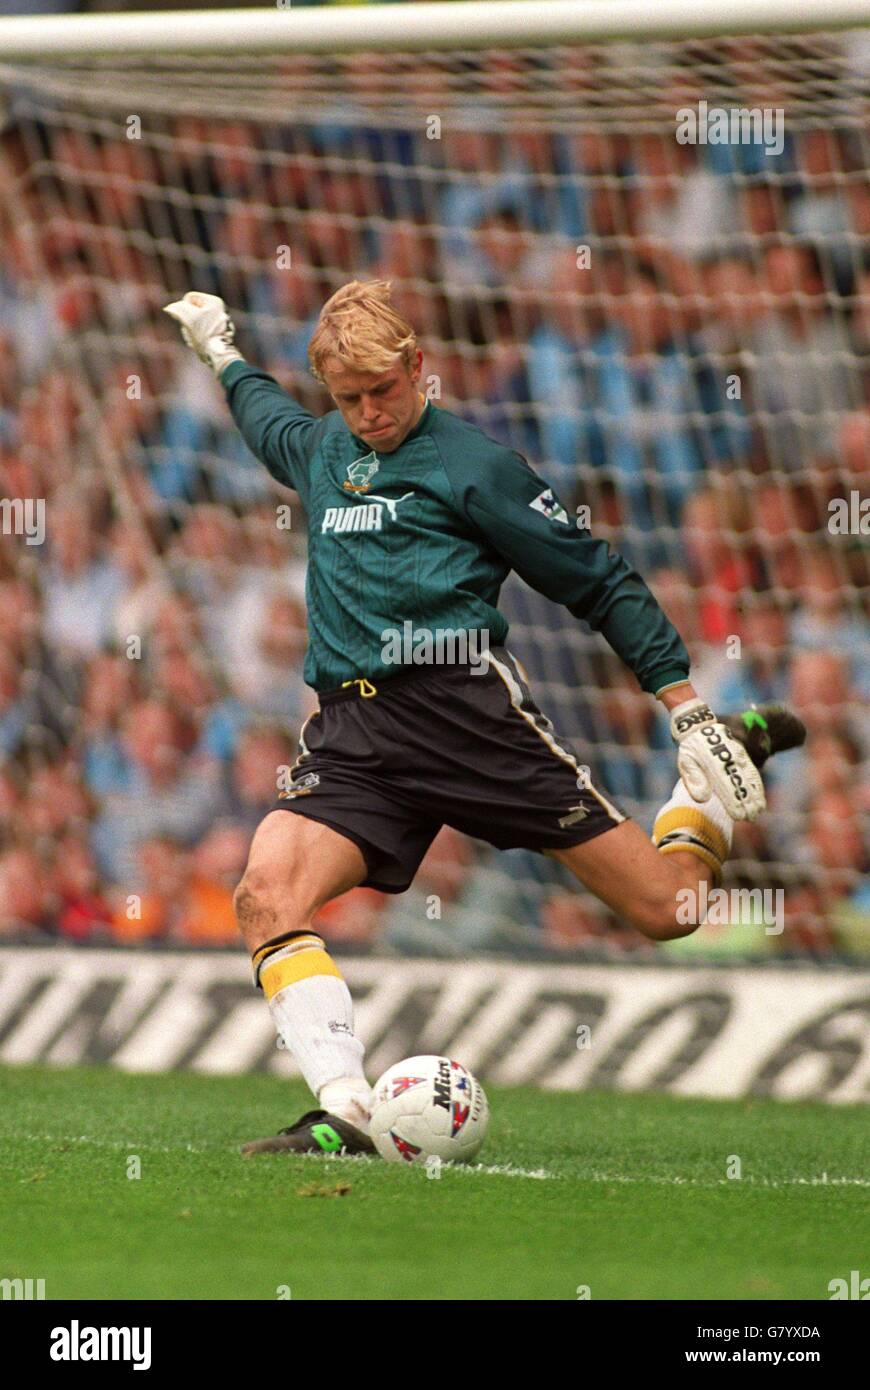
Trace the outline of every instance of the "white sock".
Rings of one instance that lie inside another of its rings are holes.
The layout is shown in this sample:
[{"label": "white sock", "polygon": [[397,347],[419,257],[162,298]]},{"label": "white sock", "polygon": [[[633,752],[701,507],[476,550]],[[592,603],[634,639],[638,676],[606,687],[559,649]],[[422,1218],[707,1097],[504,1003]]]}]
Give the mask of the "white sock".
[{"label": "white sock", "polygon": [[369,1133],[371,1114],[371,1089],[364,1077],[348,1076],[331,1081],[322,1087],[319,1093],[319,1101],[321,1108],[350,1122],[365,1134]]},{"label": "white sock", "polygon": [[339,1078],[356,1077],[364,1080],[363,1067],[364,1045],[354,1034],[352,1000],[346,982],[336,975],[312,975],[286,985],[269,1000],[269,1006],[278,1034],[297,1062],[307,1083],[316,1096],[328,1082]]},{"label": "white sock", "polygon": [[680,778],[676,784],[670,798],[656,815],[652,839],[661,853],[684,851],[693,853],[713,869],[716,883],[720,882],[722,866],[730,853],[733,833],[733,822],[715,792],[706,802],[695,802]]}]

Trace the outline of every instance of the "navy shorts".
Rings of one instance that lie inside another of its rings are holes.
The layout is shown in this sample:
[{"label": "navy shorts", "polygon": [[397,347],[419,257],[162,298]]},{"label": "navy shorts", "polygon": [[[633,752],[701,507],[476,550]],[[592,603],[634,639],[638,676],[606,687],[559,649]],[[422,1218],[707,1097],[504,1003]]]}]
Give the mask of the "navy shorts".
[{"label": "navy shorts", "polygon": [[356,843],[369,868],[364,886],[398,894],[409,887],[427,849],[443,824],[502,849],[523,848],[537,851],[569,847],[590,840],[628,818],[613,800],[592,785],[580,756],[555,733],[532,699],[521,667],[504,648],[487,651],[485,672],[466,666],[412,667],[374,684],[377,693],[364,697],[359,683],[319,695],[320,709],[303,726],[298,760],[275,806],[326,824]]}]

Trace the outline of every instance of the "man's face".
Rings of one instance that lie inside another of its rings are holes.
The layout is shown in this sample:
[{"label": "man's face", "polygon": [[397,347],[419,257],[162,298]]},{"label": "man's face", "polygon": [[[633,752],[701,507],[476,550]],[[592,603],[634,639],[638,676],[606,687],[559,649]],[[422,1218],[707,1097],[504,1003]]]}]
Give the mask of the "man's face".
[{"label": "man's face", "polygon": [[422,351],[418,349],[410,364],[400,361],[386,371],[378,373],[357,372],[339,363],[336,358],[329,359],[323,371],[325,382],[345,422],[351,431],[380,453],[389,453],[397,449],[417,422],[425,403],[418,389],[422,365]]}]

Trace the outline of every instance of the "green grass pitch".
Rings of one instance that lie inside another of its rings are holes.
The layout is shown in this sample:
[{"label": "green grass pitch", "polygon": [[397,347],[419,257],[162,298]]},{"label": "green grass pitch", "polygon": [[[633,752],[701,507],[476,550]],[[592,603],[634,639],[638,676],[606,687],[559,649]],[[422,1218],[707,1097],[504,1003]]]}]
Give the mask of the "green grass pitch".
[{"label": "green grass pitch", "polygon": [[[368,1160],[238,1156],[239,1142],[278,1130],[311,1104],[302,1086],[264,1075],[221,1079],[182,1073],[136,1076],[101,1068],[62,1070],[28,1067],[0,1069],[0,1180],[4,1196],[0,1218],[0,1278],[45,1278],[46,1299],[251,1299],[358,1300],[575,1300],[586,1285],[592,1299],[828,1299],[828,1282],[867,1265],[866,1110],[809,1104],[697,1101],[658,1095],[491,1090],[492,1124],[477,1168],[429,1178],[423,1169]],[[741,1161],[742,1178],[726,1178],[730,1155]],[[141,1178],[127,1177],[132,1155],[141,1160]]]}]

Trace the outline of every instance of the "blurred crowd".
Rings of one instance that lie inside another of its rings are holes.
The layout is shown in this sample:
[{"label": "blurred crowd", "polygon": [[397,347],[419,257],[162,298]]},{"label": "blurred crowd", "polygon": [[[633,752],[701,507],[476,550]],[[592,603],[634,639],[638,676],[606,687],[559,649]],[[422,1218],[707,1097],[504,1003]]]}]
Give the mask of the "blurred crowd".
[{"label": "blurred crowd", "polygon": [[[0,140],[0,498],[45,500],[46,538],[40,546],[5,522],[0,537],[0,935],[235,946],[231,900],[255,825],[271,806],[315,697],[300,680],[305,641],[304,521],[296,501],[251,458],[232,426],[221,389],[179,343],[160,306],[192,287],[221,294],[231,308],[241,349],[318,414],[331,404],[307,372],[306,347],[321,302],[346,279],[385,276],[421,337],[428,394],[527,456],[572,510],[588,506],[593,532],[607,537],[645,576],[691,649],[695,687],[722,713],[751,701],[789,700],[809,725],[807,746],[769,765],[769,816],[737,831],[727,885],[781,889],[787,929],[774,936],[744,917],[665,949],[721,955],[870,953],[866,826],[870,800],[868,549],[859,503],[870,495],[870,198],[868,130],[825,123],[788,130],[780,155],[752,146],[679,146],[671,128],[620,131],[611,124],[566,131],[516,119],[509,130],[447,123],[433,140],[420,122],[382,126],[331,116],[286,124],[190,115],[163,117],[138,140],[51,113],[9,119]],[[444,953],[484,949],[643,954],[651,950],[537,855],[495,852],[444,829],[409,894],[389,898],[361,889],[328,906],[318,922],[326,936],[353,946]],[[504,593],[513,649],[528,666],[540,702],[604,788],[648,829],[676,774],[665,717],[613,655],[563,611],[511,580]],[[830,524],[837,498],[852,508],[847,528]]]}]

